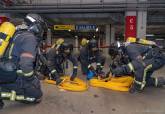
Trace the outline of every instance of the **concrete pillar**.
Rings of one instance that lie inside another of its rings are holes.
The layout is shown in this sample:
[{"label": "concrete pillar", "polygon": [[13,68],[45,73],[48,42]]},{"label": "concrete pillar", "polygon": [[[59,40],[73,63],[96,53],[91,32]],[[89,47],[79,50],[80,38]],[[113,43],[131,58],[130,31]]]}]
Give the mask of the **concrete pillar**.
[{"label": "concrete pillar", "polygon": [[[137,11],[126,11],[126,16],[133,16],[131,17],[127,20],[128,25],[126,25],[125,33],[126,37],[130,37],[129,36],[131,37],[144,38],[146,37],[146,33],[147,17],[147,11],[143,9],[140,9],[140,10],[136,12]],[[148,1],[146,0],[126,0],[127,4],[128,3],[132,2],[137,3],[139,2],[140,3]],[[134,6],[129,5],[131,6],[128,5],[127,7],[130,8]],[[136,26],[136,27],[135,29],[134,26]],[[136,31],[136,36],[135,34]],[[133,17],[134,16],[136,17]],[[136,22],[136,25],[135,24]]]},{"label": "concrete pillar", "polygon": [[[109,46],[111,41],[110,37],[111,39],[110,31],[111,33],[111,29],[110,26],[111,28],[110,24],[108,25],[106,25],[105,28],[106,29],[105,32],[106,30],[105,35],[106,35],[105,38],[105,45],[108,46]],[[106,47],[104,51],[106,56],[108,56],[108,47],[107,49]]]},{"label": "concrete pillar", "polygon": [[110,43],[114,43],[115,41],[115,28],[112,24],[110,27]]},{"label": "concrete pillar", "polygon": [[137,14],[137,38],[146,38],[146,33],[147,19],[147,11],[138,11]]},{"label": "concrete pillar", "polygon": [[126,11],[125,16],[136,16],[136,11]]},{"label": "concrete pillar", "polygon": [[52,44],[51,33],[51,29],[48,29],[47,32],[47,37],[46,42],[47,46],[51,46]]}]

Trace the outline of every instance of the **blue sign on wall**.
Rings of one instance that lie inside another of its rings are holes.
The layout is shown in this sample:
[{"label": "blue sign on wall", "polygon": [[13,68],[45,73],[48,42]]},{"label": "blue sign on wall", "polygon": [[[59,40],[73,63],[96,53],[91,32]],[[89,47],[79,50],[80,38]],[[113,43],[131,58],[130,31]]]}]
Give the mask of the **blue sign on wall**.
[{"label": "blue sign on wall", "polygon": [[95,25],[76,25],[76,30],[81,31],[87,31],[92,30],[96,30],[97,26]]}]

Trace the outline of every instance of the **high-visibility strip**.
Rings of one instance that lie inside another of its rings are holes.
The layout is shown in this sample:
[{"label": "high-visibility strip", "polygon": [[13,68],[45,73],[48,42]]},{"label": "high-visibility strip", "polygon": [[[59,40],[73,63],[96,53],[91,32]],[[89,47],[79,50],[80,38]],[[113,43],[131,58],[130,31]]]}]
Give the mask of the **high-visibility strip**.
[{"label": "high-visibility strip", "polygon": [[129,67],[131,72],[134,72],[135,71],[133,66],[132,63],[129,63],[128,66]]},{"label": "high-visibility strip", "polygon": [[15,101],[16,97],[16,91],[12,90],[11,92],[1,92],[1,97],[4,98],[8,98],[12,101]]},{"label": "high-visibility strip", "polygon": [[25,78],[26,77],[29,77],[33,75],[34,71],[32,71],[28,73],[24,73]]},{"label": "high-visibility strip", "polygon": [[135,80],[135,83],[139,84],[140,86],[141,84],[141,89],[140,87],[141,90],[145,87],[146,83],[146,79],[147,71],[152,68],[152,64],[148,65],[144,70],[144,72],[142,82],[138,82],[140,81]]},{"label": "high-visibility strip", "polygon": [[56,71],[54,68],[51,72],[51,74],[55,73]]},{"label": "high-visibility strip", "polygon": [[99,66],[102,68],[104,68],[104,66]]},{"label": "high-visibility strip", "polygon": [[26,98],[22,95],[17,95],[16,98],[16,100],[21,101],[22,101]]},{"label": "high-visibility strip", "polygon": [[25,52],[21,54],[21,58],[22,57],[34,58],[35,57],[31,54],[33,53]]},{"label": "high-visibility strip", "polygon": [[148,65],[144,70],[143,78],[142,82],[145,83],[146,83],[146,77],[148,70],[152,68],[152,64]]},{"label": "high-visibility strip", "polygon": [[11,101],[15,101],[16,97],[16,91],[12,90],[11,93],[10,99]]},{"label": "high-visibility strip", "polygon": [[57,51],[61,45],[57,45],[56,48]]},{"label": "high-visibility strip", "polygon": [[9,59],[13,58],[12,57],[11,55],[13,50],[14,44],[13,42],[9,50]]},{"label": "high-visibility strip", "polygon": [[16,95],[16,91],[12,90],[11,92],[1,92],[0,94],[1,98],[10,99],[11,101],[15,101],[15,100],[19,101],[23,101],[34,102],[35,100],[35,98],[31,97],[26,97],[23,95]]},{"label": "high-visibility strip", "polygon": [[100,63],[95,64],[98,66],[102,64]]},{"label": "high-visibility strip", "polygon": [[91,66],[91,64],[89,64],[88,67],[89,69]]},{"label": "high-visibility strip", "polygon": [[[34,73],[34,71],[28,72],[30,73],[25,73],[21,70],[17,70],[17,74],[22,74],[23,76],[27,77],[31,77]],[[21,76],[22,75],[20,75],[20,76]]]},{"label": "high-visibility strip", "polygon": [[1,92],[1,98],[10,98],[10,94],[12,93],[6,92]]},{"label": "high-visibility strip", "polygon": [[158,78],[155,77],[154,80],[155,78],[155,85],[157,88],[158,84]]},{"label": "high-visibility strip", "polygon": [[30,102],[33,102],[37,99],[31,97],[27,97],[23,100]]},{"label": "high-visibility strip", "polygon": [[31,22],[35,22],[36,20],[33,18],[29,16],[27,16],[25,17],[31,21]]},{"label": "high-visibility strip", "polygon": [[72,67],[75,69],[76,69],[79,67],[77,66]]},{"label": "high-visibility strip", "polygon": [[141,90],[145,87],[146,83],[147,82],[142,82],[135,80],[134,81],[135,83],[141,86],[140,89]]}]

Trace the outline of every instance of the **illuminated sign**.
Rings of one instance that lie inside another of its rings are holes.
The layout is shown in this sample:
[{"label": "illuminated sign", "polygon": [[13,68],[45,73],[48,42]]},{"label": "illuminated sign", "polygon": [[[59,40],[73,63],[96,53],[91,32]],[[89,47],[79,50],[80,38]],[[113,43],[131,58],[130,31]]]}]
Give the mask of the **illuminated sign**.
[{"label": "illuminated sign", "polygon": [[54,25],[54,30],[75,30],[75,26],[73,25]]}]

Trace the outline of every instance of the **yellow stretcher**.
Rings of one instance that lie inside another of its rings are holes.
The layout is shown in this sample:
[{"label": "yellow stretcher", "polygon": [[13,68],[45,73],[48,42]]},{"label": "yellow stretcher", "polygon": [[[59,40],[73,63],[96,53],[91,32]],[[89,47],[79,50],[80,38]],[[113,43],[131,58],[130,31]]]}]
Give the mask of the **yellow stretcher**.
[{"label": "yellow stretcher", "polygon": [[[73,91],[77,92],[86,91],[88,88],[87,84],[82,80],[78,78],[75,78],[74,81],[70,81],[70,77],[69,76],[65,76],[61,78],[65,80],[62,82],[63,83],[59,85],[58,88],[66,90]],[[56,82],[55,81],[46,79],[46,80],[43,81],[49,84],[56,84]]]},{"label": "yellow stretcher", "polygon": [[125,76],[121,77],[112,77],[108,80],[104,81],[106,80],[102,80],[100,79],[94,78],[90,80],[90,86],[99,87],[105,88],[118,91],[129,91],[129,89],[133,82],[133,77],[129,76]]}]

